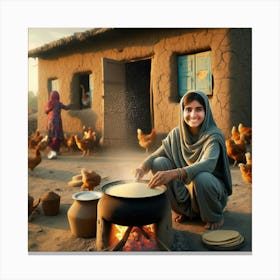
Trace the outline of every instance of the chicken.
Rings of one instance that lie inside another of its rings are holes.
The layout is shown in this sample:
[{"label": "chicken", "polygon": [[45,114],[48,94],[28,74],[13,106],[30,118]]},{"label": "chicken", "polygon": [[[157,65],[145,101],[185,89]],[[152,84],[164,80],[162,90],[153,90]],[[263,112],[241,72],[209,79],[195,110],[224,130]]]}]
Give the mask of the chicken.
[{"label": "chicken", "polygon": [[91,126],[90,128],[89,126],[87,130],[84,130],[83,140],[84,139],[90,139],[94,141],[95,143],[96,139],[96,132],[92,130]]},{"label": "chicken", "polygon": [[235,140],[233,141],[238,141],[240,138],[240,134],[236,126],[233,126],[231,132],[231,139]]},{"label": "chicken", "polygon": [[251,152],[250,154],[249,152],[245,154],[246,158],[246,164],[243,163],[239,163],[238,165],[240,169],[242,177],[245,182],[252,183],[252,165]]},{"label": "chicken", "polygon": [[80,139],[77,134],[74,136],[76,144],[78,148],[78,149],[82,151],[82,155],[83,157],[90,154],[90,151],[92,151],[95,145],[95,141],[91,139]]},{"label": "chicken", "polygon": [[153,128],[150,134],[144,134],[142,130],[139,127],[137,130],[137,137],[139,145],[146,150],[146,154],[149,150],[149,149],[154,142],[155,142],[156,136],[156,130]]},{"label": "chicken", "polygon": [[28,168],[32,171],[33,171],[35,167],[39,165],[41,162],[42,161],[40,152],[40,148],[37,146],[35,149],[35,155],[32,157],[28,157]]},{"label": "chicken", "polygon": [[92,170],[90,171],[83,168],[81,171],[82,176],[82,180],[83,184],[81,187],[81,190],[87,190],[92,191],[95,187],[99,185],[101,181],[101,176],[94,171]]},{"label": "chicken", "polygon": [[43,136],[41,135],[39,130],[37,129],[34,134],[29,136],[28,139],[28,147],[31,149],[35,148],[38,144],[43,138]]},{"label": "chicken", "polygon": [[244,124],[240,123],[239,122],[238,128],[238,132],[241,134],[243,134],[248,145],[249,144],[250,144],[252,140],[252,128],[250,127],[246,127],[242,125]]},{"label": "chicken", "polygon": [[78,149],[75,139],[75,135],[73,133],[66,141],[67,150],[69,151],[73,151],[72,152],[79,150]]},{"label": "chicken", "polygon": [[40,151],[43,151],[47,148],[48,144],[48,135],[47,135],[38,143],[37,147],[38,146]]},{"label": "chicken", "polygon": [[234,140],[230,138],[226,140],[226,147],[227,153],[230,158],[234,160],[234,162],[233,166],[240,162],[245,162],[245,154],[247,151],[247,149],[246,144],[242,138],[244,137],[242,136],[238,143],[234,143],[236,142]]}]

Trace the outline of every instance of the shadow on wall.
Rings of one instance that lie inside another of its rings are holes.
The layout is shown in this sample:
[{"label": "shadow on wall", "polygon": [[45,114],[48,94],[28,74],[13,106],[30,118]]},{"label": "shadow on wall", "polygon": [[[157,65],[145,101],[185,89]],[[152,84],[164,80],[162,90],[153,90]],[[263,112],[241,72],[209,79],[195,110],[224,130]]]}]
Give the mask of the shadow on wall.
[{"label": "shadow on wall", "polygon": [[71,117],[76,118],[80,120],[82,126],[91,127],[94,131],[96,130],[96,126],[97,116],[95,112],[90,109],[85,109],[81,110],[69,110],[68,113]]}]

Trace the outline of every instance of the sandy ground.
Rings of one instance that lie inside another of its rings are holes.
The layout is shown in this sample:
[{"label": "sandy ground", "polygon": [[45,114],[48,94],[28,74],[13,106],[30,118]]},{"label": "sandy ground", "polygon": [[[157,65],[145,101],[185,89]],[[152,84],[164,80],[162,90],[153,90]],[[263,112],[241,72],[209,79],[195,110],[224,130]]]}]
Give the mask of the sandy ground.
[{"label": "sandy ground", "polygon": [[[70,229],[67,217],[67,211],[73,202],[72,195],[80,191],[80,187],[69,187],[68,182],[72,180],[72,176],[80,174],[82,168],[94,170],[102,177],[101,183],[95,190],[100,190],[103,185],[111,181],[133,178],[132,170],[137,167],[146,156],[145,152],[141,151],[96,152],[89,156],[82,158],[80,152],[70,152],[62,151],[61,155],[55,160],[48,160],[45,152],[43,155],[41,164],[32,171],[28,171],[28,192],[35,200],[51,190],[61,196],[59,215],[53,216],[45,216],[40,204],[33,213],[28,222],[28,249],[29,253],[40,252],[79,252],[96,253],[95,238],[80,238],[72,235]],[[251,253],[252,249],[252,186],[242,180],[240,172],[238,167],[231,167],[233,182],[233,193],[230,197],[225,212],[225,223],[222,229],[230,229],[237,230],[245,237],[245,244],[238,250]],[[199,219],[194,221],[187,221],[181,224],[173,222],[174,238],[174,245],[172,251],[196,252],[199,251],[209,251],[201,241],[201,236],[206,230],[203,224]],[[143,179],[147,179],[151,176],[149,174]]]}]

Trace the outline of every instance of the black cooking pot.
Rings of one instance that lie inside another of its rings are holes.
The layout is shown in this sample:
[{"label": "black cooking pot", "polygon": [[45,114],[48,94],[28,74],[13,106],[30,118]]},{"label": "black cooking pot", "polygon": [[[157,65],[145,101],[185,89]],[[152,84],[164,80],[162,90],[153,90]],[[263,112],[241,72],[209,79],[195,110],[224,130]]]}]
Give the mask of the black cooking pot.
[{"label": "black cooking pot", "polygon": [[[162,218],[168,206],[168,199],[166,193],[166,187],[164,186],[156,187],[162,189],[158,194],[154,194],[142,197],[124,197],[122,196],[109,194],[109,187],[112,191],[112,187],[128,183],[132,183],[135,181],[129,180],[121,180],[119,181],[115,181],[107,184],[102,187],[103,195],[98,203],[98,215],[104,219],[112,223],[125,226],[136,225],[146,225],[155,223],[159,222]],[[148,184],[148,181],[146,180],[141,180],[137,182]]]}]

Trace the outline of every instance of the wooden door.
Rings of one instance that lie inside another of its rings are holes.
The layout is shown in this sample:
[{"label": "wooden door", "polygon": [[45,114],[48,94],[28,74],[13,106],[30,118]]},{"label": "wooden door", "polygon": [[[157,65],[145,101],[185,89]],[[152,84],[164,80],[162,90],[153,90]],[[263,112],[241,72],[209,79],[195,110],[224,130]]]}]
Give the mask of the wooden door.
[{"label": "wooden door", "polygon": [[125,64],[121,62],[112,60],[112,59],[103,58],[103,76],[104,98],[104,115],[103,130],[104,144],[107,146],[116,146],[125,144],[127,141],[126,116],[126,92],[125,69]]}]

